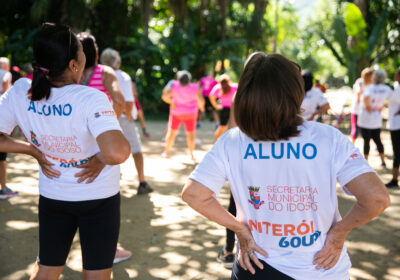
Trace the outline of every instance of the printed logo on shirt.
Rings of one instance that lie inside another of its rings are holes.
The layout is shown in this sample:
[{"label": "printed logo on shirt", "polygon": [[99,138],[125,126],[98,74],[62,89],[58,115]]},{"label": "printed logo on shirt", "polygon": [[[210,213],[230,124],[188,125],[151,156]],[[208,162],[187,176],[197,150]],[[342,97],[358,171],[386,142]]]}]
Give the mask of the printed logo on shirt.
[{"label": "printed logo on shirt", "polygon": [[38,147],[42,146],[41,145],[36,138],[36,134],[32,131],[30,131],[31,135],[31,142]]},{"label": "printed logo on shirt", "polygon": [[72,112],[72,106],[69,104],[63,104],[65,105],[60,104],[56,105],[56,104],[51,105],[45,104],[41,105],[43,106],[35,105],[35,102],[31,101],[30,100],[29,106],[27,110],[28,112],[30,111],[36,114],[47,116],[70,116]]},{"label": "printed logo on shirt", "polygon": [[78,138],[75,136],[63,136],[45,135],[41,135],[40,139],[41,139],[43,146],[43,148],[47,151],[54,153],[63,153],[67,154],[76,153],[81,153],[82,151],[81,147],[80,146],[77,141]]},{"label": "printed logo on shirt", "polygon": [[355,153],[356,154],[352,154],[350,157],[353,159],[360,157],[359,156],[359,154]]},{"label": "printed logo on shirt", "polygon": [[102,116],[116,116],[115,112],[112,110],[108,111],[97,112],[94,114],[95,118],[98,118]]},{"label": "printed logo on shirt", "polygon": [[52,156],[48,154],[46,154],[44,155],[52,159],[60,162],[60,167],[68,168],[75,167],[79,165],[83,164],[89,161],[90,158],[88,158],[81,160],[76,160],[73,158],[69,160]]},{"label": "printed logo on shirt", "polygon": [[297,248],[302,246],[307,247],[311,246],[318,240],[321,235],[321,231],[314,231],[314,222],[312,221],[308,222],[305,220],[298,224],[277,224],[271,223],[267,221],[260,221],[249,219],[248,221],[249,229],[255,233],[271,235],[277,237],[281,237],[279,240],[277,245],[282,248]]},{"label": "printed logo on shirt", "polygon": [[249,203],[253,205],[256,210],[258,210],[264,203],[264,201],[261,201],[260,196],[259,192],[258,194],[260,188],[258,187],[251,186],[247,188],[249,189],[250,200],[248,200]]},{"label": "printed logo on shirt", "polygon": [[356,159],[362,158],[361,154],[357,153],[355,153],[351,155],[350,156],[346,161],[345,164],[346,164],[350,161]]}]

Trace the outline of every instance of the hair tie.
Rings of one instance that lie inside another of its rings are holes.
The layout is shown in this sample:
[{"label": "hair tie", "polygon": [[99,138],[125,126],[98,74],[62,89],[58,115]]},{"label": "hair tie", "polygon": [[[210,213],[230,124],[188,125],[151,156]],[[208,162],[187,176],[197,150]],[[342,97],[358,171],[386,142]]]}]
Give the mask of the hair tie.
[{"label": "hair tie", "polygon": [[35,70],[44,74],[45,75],[47,75],[49,73],[49,69],[42,67],[35,63],[34,65],[33,63],[33,66],[34,70]]}]

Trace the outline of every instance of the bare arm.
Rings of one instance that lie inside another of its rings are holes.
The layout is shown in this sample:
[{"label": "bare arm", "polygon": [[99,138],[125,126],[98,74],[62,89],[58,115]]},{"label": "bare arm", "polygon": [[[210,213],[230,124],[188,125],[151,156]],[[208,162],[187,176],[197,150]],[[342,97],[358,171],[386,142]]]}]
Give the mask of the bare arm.
[{"label": "bare arm", "polygon": [[101,162],[107,165],[115,165],[123,163],[130,155],[130,146],[128,142],[122,132],[118,130],[111,130],[103,133],[99,135],[96,139],[98,145],[100,149],[100,151],[96,156]]},{"label": "bare arm", "polygon": [[263,269],[262,265],[254,254],[249,258],[249,254],[255,251],[267,257],[268,255],[266,252],[256,245],[250,231],[246,225],[240,222],[232,215],[216,200],[212,191],[200,183],[196,181],[189,179],[182,192],[182,199],[192,208],[210,220],[234,231],[238,237],[240,249],[238,260],[240,264],[244,269],[249,271],[254,274],[255,271],[250,262],[250,258],[257,266]]},{"label": "bare arm", "polygon": [[134,97],[135,100],[140,100],[138,98],[138,94],[135,83],[133,81],[132,84],[132,90]]},{"label": "bare arm", "polygon": [[209,98],[210,102],[215,109],[217,110],[221,110],[222,108],[222,106],[221,105],[217,103],[216,97],[210,95]]},{"label": "bare arm", "polygon": [[203,112],[204,112],[205,101],[203,96],[199,90],[196,95],[196,96],[198,107],[202,113]]},{"label": "bare arm", "polygon": [[43,174],[50,179],[54,177],[58,178],[60,176],[60,172],[53,169],[50,167],[54,165],[46,159],[42,152],[37,149],[30,143],[23,141],[18,140],[11,137],[7,135],[0,133],[0,151],[2,152],[17,153],[26,154],[31,156],[35,158],[38,162],[42,169]]},{"label": "bare arm", "polygon": [[171,89],[167,90],[168,89],[164,88],[162,93],[162,97],[161,97],[164,102],[168,104],[174,109],[176,107],[174,102],[172,98],[172,91]]},{"label": "bare arm", "polygon": [[312,114],[312,116],[307,120],[313,120],[315,116],[322,114],[328,113],[327,112],[330,108],[330,107],[329,103],[325,103],[327,104],[322,105],[317,111]]},{"label": "bare arm", "polygon": [[9,86],[9,84],[7,80],[5,81],[3,81],[3,93],[7,91]]},{"label": "bare arm", "polygon": [[347,234],[353,229],[367,223],[380,214],[390,205],[390,199],[384,184],[375,173],[366,173],[357,177],[351,181],[345,186],[349,191],[355,195],[357,201],[341,221],[332,226],[328,233],[324,246],[321,251],[316,254],[314,258],[314,264],[316,264],[318,269],[322,268],[329,269],[335,265],[339,259]]},{"label": "bare arm", "polygon": [[129,121],[133,122],[134,120],[132,116],[132,109],[133,111],[134,102],[125,102],[125,107],[124,111],[125,115]]},{"label": "bare arm", "polygon": [[372,112],[373,110],[370,105],[370,98],[371,97],[368,96],[364,97],[364,101],[365,107],[368,112]]},{"label": "bare arm", "polygon": [[110,95],[113,102],[113,107],[117,116],[118,120],[119,119],[124,109],[124,98],[120,90],[118,83],[117,78],[114,71],[111,67],[105,66],[104,69],[102,77],[103,84],[105,88]]}]

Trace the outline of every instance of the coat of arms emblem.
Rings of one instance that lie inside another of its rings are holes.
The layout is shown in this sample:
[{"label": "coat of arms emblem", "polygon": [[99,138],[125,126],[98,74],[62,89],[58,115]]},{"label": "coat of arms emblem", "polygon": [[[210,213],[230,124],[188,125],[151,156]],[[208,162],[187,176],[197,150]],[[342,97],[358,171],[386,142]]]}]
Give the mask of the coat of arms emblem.
[{"label": "coat of arms emblem", "polygon": [[248,187],[249,190],[250,200],[248,200],[250,204],[252,204],[257,211],[263,203],[264,205],[264,201],[261,201],[259,191],[260,187],[257,187],[252,186]]}]

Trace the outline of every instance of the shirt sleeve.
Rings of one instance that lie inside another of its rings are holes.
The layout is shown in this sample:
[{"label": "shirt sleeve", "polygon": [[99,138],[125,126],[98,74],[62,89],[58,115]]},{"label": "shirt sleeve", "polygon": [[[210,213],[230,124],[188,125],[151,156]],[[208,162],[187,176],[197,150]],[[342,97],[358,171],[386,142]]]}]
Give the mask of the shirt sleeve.
[{"label": "shirt sleeve", "polygon": [[174,80],[170,80],[165,87],[165,89],[168,90],[166,91],[171,90]]},{"label": "shirt sleeve", "polygon": [[209,96],[218,97],[219,97],[220,87],[219,83],[218,85],[217,83],[212,89],[209,95]]},{"label": "shirt sleeve", "polygon": [[371,172],[375,172],[368,164],[360,152],[350,141],[347,137],[343,135],[340,131],[336,130],[336,145],[334,159],[334,169],[336,176],[337,180],[341,186],[343,191],[351,195],[349,191],[344,188],[346,184],[355,178],[365,173]]},{"label": "shirt sleeve", "polygon": [[15,93],[16,87],[12,87],[3,94],[0,99],[0,132],[7,134],[10,134],[17,125],[16,117],[15,114],[15,110],[17,110],[17,107],[14,107],[14,103],[13,100],[16,93],[16,91]]},{"label": "shirt sleeve", "polygon": [[90,102],[86,108],[91,108],[87,112],[87,121],[88,127],[93,136],[96,138],[102,133],[111,130],[117,130],[121,131],[121,129],[115,113],[110,102],[105,94],[101,92],[92,94],[94,95],[90,98]]},{"label": "shirt sleeve", "polygon": [[220,138],[213,147],[210,152],[209,151],[201,162],[191,174],[189,178],[198,182],[205,186],[215,193],[216,196],[218,196],[223,186],[227,180],[225,165],[224,163],[225,159],[224,147],[225,145],[224,141],[226,135],[220,137]]},{"label": "shirt sleeve", "polygon": [[10,85],[12,81],[12,74],[9,72],[7,72],[3,77],[3,82],[8,82]]}]

